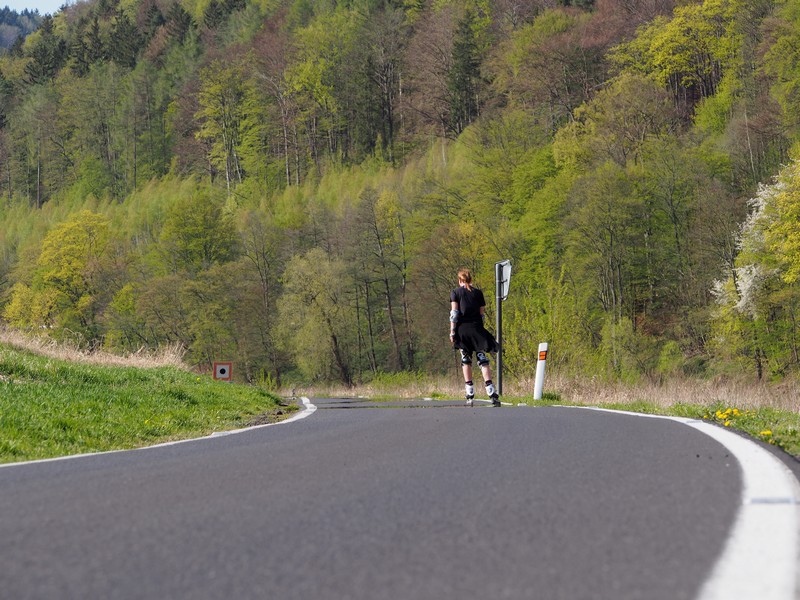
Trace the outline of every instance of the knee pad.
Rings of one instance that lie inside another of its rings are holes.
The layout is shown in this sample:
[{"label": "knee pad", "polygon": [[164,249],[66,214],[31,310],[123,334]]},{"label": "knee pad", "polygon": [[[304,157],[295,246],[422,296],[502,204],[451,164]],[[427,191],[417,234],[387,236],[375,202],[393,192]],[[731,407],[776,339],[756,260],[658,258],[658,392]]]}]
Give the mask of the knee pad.
[{"label": "knee pad", "polygon": [[479,365],[482,366],[486,366],[490,364],[489,358],[487,356],[484,352],[477,352],[477,360]]},{"label": "knee pad", "polygon": [[460,350],[461,356],[461,364],[464,365],[471,365],[472,363],[472,356],[471,352],[466,351],[462,349]]}]

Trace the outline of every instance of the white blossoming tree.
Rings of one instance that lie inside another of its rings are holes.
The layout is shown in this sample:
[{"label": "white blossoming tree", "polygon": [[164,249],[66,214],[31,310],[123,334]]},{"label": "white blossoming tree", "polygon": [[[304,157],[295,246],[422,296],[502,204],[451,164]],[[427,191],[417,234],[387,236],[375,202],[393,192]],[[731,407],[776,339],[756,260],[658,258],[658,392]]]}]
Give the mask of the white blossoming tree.
[{"label": "white blossoming tree", "polygon": [[749,203],[751,211],[738,236],[738,254],[734,271],[726,280],[716,281],[712,292],[718,304],[712,323],[711,348],[718,357],[732,361],[745,371],[754,369],[758,378],[779,377],[800,366],[800,286],[797,281],[800,277],[800,161],[793,161],[778,176],[773,184],[761,186],[756,196]]}]

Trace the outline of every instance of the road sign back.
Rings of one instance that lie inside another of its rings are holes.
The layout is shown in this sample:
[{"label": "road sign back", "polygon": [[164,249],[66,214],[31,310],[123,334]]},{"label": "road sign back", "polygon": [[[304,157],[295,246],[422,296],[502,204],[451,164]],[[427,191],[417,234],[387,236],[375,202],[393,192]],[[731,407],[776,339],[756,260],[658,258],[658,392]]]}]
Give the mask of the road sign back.
[{"label": "road sign back", "polygon": [[508,259],[495,264],[500,267],[498,274],[500,278],[501,292],[501,299],[506,300],[508,296],[511,274],[511,263]]}]

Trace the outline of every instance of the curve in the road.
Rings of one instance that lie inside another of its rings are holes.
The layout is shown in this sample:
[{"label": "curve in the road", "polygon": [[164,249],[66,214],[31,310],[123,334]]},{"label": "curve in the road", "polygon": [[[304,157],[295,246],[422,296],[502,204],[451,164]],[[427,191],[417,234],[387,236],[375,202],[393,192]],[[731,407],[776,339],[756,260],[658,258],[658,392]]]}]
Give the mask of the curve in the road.
[{"label": "curve in the road", "polygon": [[798,565],[800,557],[800,486],[794,474],[778,459],[755,443],[739,435],[715,425],[698,420],[591,408],[643,417],[667,419],[683,423],[700,431],[721,443],[735,456],[742,470],[742,483],[741,506],[723,552],[701,592],[698,600],[756,599],[761,600],[794,600],[800,597],[800,585]]}]

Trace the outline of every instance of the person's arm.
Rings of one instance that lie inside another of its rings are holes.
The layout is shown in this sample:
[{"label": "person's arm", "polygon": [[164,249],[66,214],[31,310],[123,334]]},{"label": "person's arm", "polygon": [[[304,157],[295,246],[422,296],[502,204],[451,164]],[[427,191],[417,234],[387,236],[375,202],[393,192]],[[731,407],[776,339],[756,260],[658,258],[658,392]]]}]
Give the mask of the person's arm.
[{"label": "person's arm", "polygon": [[450,321],[450,340],[452,344],[455,339],[456,328],[459,312],[459,303],[451,300]]}]

